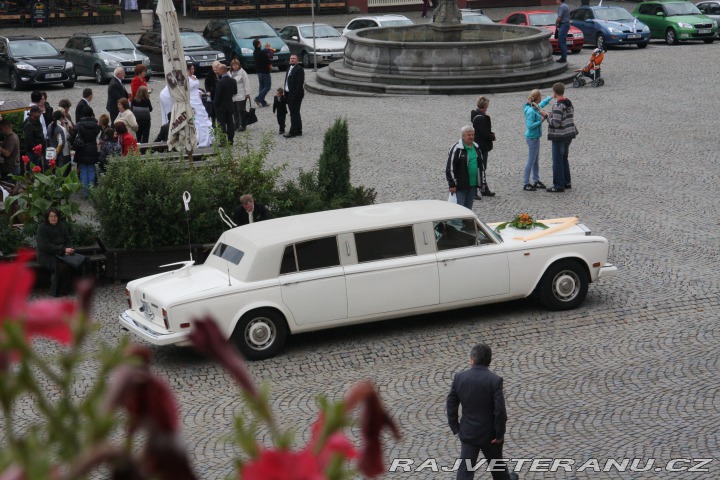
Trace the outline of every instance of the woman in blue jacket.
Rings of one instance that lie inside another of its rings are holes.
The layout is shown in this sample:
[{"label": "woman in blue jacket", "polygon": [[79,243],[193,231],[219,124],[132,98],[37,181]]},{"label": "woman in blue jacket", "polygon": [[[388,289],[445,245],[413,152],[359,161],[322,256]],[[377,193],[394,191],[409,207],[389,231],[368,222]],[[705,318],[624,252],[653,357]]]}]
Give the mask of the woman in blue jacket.
[{"label": "woman in blue jacket", "polygon": [[[542,100],[542,95],[540,90],[534,88],[531,92],[524,107],[524,111],[526,122],[526,130],[525,132],[526,140],[529,150],[528,158],[524,172],[524,183],[523,190],[528,191],[534,191],[538,188],[545,189],[545,185],[540,181],[539,174],[539,159],[540,139],[542,136],[542,121],[547,118],[548,114],[540,110],[551,101],[551,95]],[[530,184],[530,175],[532,169],[534,183]]]}]

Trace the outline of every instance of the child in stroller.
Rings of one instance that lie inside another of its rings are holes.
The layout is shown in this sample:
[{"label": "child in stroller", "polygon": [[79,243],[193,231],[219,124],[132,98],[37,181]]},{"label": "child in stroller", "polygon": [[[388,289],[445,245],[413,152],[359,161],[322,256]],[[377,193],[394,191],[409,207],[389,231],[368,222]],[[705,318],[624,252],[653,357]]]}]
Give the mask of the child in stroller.
[{"label": "child in stroller", "polygon": [[587,77],[591,79],[590,83],[593,87],[597,87],[603,85],[605,81],[601,78],[601,70],[600,66],[604,58],[605,51],[600,48],[596,48],[592,54],[589,62],[582,70],[576,70],[578,73],[573,82],[573,87],[583,87],[588,82],[582,77]]}]

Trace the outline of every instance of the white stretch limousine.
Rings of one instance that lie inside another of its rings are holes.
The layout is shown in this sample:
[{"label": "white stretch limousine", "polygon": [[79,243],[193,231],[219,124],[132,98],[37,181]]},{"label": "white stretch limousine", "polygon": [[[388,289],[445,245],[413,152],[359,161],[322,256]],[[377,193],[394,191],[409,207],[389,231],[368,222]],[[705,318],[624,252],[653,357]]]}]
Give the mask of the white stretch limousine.
[{"label": "white stretch limousine", "polygon": [[288,334],[522,298],[535,292],[545,308],[560,310],[577,307],[585,298],[589,283],[616,273],[616,267],[607,264],[608,242],[604,237],[594,236],[576,218],[545,220],[548,230],[506,228],[498,234],[466,208],[443,201],[411,201],[321,212],[275,219],[235,228],[224,232],[203,265],[194,266],[190,261],[180,269],[130,282],[126,290],[129,307],[120,317],[121,326],[155,345],[187,345],[193,320],[211,314],[248,359],[270,358],[282,348]]}]

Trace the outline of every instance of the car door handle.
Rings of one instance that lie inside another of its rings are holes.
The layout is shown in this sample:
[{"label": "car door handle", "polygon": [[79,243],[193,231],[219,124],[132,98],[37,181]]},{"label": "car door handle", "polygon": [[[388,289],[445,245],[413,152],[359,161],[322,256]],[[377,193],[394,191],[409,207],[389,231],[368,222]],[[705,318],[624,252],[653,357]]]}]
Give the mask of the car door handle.
[{"label": "car door handle", "polygon": [[450,262],[452,262],[456,260],[455,258],[450,258],[452,259],[444,259],[442,260],[444,264],[446,264]]}]

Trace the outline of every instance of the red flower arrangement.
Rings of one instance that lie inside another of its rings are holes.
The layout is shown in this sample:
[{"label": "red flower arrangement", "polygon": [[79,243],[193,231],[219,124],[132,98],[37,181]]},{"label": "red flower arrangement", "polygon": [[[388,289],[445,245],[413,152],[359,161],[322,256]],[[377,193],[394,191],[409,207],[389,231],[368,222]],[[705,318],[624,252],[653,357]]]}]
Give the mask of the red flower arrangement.
[{"label": "red flower arrangement", "polygon": [[56,160],[53,159],[49,161],[49,167],[52,169],[56,168]]},{"label": "red flower arrangement", "polygon": [[39,144],[34,147],[33,147],[32,151],[37,155],[41,155],[43,151],[43,147],[42,144]]},{"label": "red flower arrangement", "polygon": [[30,161],[29,156],[25,155],[24,154],[21,158],[23,162],[23,163],[27,165]]},{"label": "red flower arrangement", "polygon": [[35,166],[32,168],[32,172],[35,173],[40,173],[42,172],[42,168],[39,166]]}]

